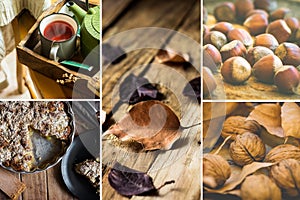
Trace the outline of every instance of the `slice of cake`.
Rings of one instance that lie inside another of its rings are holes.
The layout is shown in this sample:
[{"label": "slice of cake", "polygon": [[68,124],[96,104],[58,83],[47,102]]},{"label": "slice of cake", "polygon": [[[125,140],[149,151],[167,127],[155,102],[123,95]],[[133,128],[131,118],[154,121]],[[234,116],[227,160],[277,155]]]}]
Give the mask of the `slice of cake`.
[{"label": "slice of cake", "polygon": [[97,189],[97,193],[100,193],[100,163],[95,160],[89,159],[75,165],[75,170],[78,174],[82,175],[87,178],[92,185]]}]

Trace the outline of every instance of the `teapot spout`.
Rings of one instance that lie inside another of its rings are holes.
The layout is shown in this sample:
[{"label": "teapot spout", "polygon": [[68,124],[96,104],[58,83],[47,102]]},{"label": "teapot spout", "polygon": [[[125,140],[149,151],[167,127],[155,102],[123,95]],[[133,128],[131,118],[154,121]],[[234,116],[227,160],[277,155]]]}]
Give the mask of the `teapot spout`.
[{"label": "teapot spout", "polygon": [[66,4],[70,11],[72,11],[76,18],[79,24],[82,24],[82,22],[84,18],[87,13],[87,12],[80,7],[75,3],[72,1],[68,1]]}]

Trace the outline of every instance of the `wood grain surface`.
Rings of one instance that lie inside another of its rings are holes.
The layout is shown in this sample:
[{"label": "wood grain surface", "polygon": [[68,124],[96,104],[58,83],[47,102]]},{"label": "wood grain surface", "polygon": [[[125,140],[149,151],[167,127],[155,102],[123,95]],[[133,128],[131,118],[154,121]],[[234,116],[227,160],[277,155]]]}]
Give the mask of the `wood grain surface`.
[{"label": "wood grain surface", "polygon": [[[127,41],[118,41],[126,47],[133,50],[127,53],[127,57],[120,62],[114,65],[104,66],[102,77],[102,89],[103,108],[109,115],[107,121],[119,121],[130,108],[127,104],[121,102],[118,95],[118,91],[119,85],[130,73],[147,78],[151,82],[155,83],[161,86],[161,90],[165,97],[163,102],[171,108],[179,118],[182,126],[194,125],[200,122],[200,107],[198,103],[187,98],[181,95],[184,86],[187,81],[199,76],[199,65],[194,67],[192,66],[174,65],[170,66],[164,65],[158,65],[155,57],[159,49],[171,45],[177,38],[173,33],[162,35],[158,38],[160,42],[159,48],[141,49],[134,49],[139,46],[141,42],[156,41],[146,33],[137,36],[128,34]],[[166,181],[175,180],[175,184],[168,186],[160,190],[160,196],[154,197],[133,196],[129,199],[200,199],[200,147],[198,143],[200,139],[200,126],[194,126],[195,127],[183,131],[179,141],[175,143],[171,150],[165,151],[157,151],[133,154],[111,145],[105,141],[103,143],[103,153],[102,158],[105,168],[102,183],[102,199],[128,199],[120,195],[109,185],[108,178],[109,169],[115,161],[130,167],[147,173],[154,179],[154,185],[158,187]],[[135,28],[150,27],[158,27],[171,29],[183,34],[199,43],[200,31],[200,1],[190,0],[184,2],[177,0],[170,2],[162,1],[158,2],[153,0],[137,1],[123,1],[123,10],[118,10],[114,13],[111,8],[105,9],[109,3],[103,0],[103,22],[110,22],[104,25],[103,34],[103,42],[109,42],[111,38],[118,34]],[[200,51],[196,52],[189,52],[188,44],[182,48],[197,60]],[[116,41],[115,45],[119,45]]]}]

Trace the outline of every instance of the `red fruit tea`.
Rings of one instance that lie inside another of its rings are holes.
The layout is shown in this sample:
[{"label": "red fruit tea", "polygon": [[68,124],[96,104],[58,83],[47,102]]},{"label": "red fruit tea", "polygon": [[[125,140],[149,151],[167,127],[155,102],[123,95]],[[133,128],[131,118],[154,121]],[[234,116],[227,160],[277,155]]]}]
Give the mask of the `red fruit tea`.
[{"label": "red fruit tea", "polygon": [[50,23],[46,26],[43,33],[46,38],[52,41],[62,41],[70,39],[74,34],[74,30],[72,26],[66,22],[57,20]]}]

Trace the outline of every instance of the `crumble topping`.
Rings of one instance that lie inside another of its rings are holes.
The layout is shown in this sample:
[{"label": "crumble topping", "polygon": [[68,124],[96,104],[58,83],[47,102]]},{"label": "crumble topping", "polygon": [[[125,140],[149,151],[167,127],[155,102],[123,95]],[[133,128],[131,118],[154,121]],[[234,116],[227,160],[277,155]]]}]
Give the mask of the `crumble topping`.
[{"label": "crumble topping", "polygon": [[94,187],[97,189],[97,193],[100,193],[100,163],[95,160],[88,159],[80,163],[75,165],[75,170],[78,174],[82,175],[88,179],[93,186]]},{"label": "crumble topping", "polygon": [[34,153],[31,139],[32,129],[37,130],[41,136],[48,137],[54,137],[60,140],[67,140],[71,132],[71,129],[69,125],[70,121],[63,102],[41,102],[37,101],[31,102],[25,102],[12,101],[8,102],[0,102],[0,162],[6,166],[9,166],[18,171],[22,170],[29,171],[32,169],[34,160]]}]

